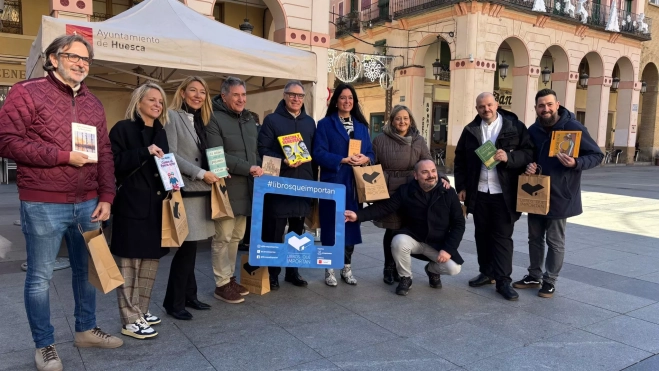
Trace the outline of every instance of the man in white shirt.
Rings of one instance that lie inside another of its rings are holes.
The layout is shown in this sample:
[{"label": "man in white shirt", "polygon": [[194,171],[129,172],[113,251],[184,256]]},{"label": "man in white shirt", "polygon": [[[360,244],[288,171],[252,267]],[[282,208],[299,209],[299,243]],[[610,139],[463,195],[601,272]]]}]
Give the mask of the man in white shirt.
[{"label": "man in white shirt", "polygon": [[[513,245],[512,236],[515,223],[521,215],[516,212],[516,195],[519,175],[523,173],[526,165],[533,157],[533,147],[526,127],[513,113],[500,109],[492,93],[484,92],[476,98],[476,109],[479,115],[465,127],[456,148],[454,164],[454,174],[459,198],[467,207],[467,212],[474,215],[475,235],[480,275],[469,281],[471,287],[479,287],[496,282],[496,289],[506,300],[518,300],[518,295],[511,285]],[[475,151],[489,140],[497,149],[492,159],[499,162],[489,170]]]}]

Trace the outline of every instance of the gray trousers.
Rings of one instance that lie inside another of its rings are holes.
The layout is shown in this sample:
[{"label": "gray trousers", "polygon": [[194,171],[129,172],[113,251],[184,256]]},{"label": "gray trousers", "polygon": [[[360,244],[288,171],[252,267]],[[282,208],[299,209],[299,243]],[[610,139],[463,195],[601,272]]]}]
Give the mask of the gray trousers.
[{"label": "gray trousers", "polygon": [[450,259],[444,263],[438,263],[437,260],[440,252],[427,244],[419,242],[407,235],[399,234],[394,237],[392,241],[392,254],[397,267],[397,271],[401,277],[412,277],[411,264],[411,254],[422,254],[431,259],[428,270],[432,273],[443,275],[455,275],[460,272],[461,266]]},{"label": "gray trousers", "polygon": [[[554,284],[558,276],[563,264],[565,252],[565,237],[566,219],[552,219],[532,214],[528,214],[528,221],[529,248],[530,264],[528,270],[530,276],[539,280],[541,277],[544,282]],[[548,247],[545,262],[545,239]],[[542,270],[543,262],[545,266],[545,271],[544,276]]]}]

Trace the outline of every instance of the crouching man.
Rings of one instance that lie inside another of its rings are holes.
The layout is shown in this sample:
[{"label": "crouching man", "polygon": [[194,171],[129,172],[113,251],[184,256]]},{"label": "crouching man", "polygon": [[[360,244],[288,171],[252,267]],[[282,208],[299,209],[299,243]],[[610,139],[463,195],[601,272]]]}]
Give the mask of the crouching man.
[{"label": "crouching man", "polygon": [[456,191],[443,181],[444,187],[438,185],[439,178],[435,164],[430,160],[421,160],[415,165],[414,172],[415,180],[400,187],[390,199],[380,201],[357,212],[345,211],[345,221],[350,222],[374,220],[396,212],[402,217],[402,228],[394,232],[392,244],[392,253],[401,279],[395,293],[406,296],[412,284],[411,257],[430,261],[425,267],[425,271],[429,278],[430,287],[441,288],[441,275],[454,275],[460,272],[463,260],[457,250],[465,230],[465,220]]}]

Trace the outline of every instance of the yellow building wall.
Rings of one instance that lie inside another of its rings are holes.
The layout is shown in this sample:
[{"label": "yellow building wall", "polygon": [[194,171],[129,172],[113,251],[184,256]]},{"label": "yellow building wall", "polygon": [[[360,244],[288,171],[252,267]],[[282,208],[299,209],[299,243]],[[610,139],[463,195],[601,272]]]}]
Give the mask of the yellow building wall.
[{"label": "yellow building wall", "polygon": [[50,9],[50,0],[30,0],[28,1],[22,1],[22,13],[23,35],[32,36],[36,36],[40,28],[42,15],[49,15]]}]

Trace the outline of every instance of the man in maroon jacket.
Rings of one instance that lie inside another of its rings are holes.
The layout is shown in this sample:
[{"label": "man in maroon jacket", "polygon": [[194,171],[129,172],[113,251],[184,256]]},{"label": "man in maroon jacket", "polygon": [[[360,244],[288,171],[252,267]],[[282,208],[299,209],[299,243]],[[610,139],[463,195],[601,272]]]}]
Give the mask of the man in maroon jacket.
[{"label": "man in maroon jacket", "polygon": [[117,348],[123,344],[121,340],[105,333],[96,327],[95,308],[95,289],[88,281],[88,254],[84,240],[79,230],[88,231],[100,228],[100,223],[108,219],[115,192],[113,158],[107,131],[104,109],[100,102],[88,89],[83,82],[88,73],[93,54],[91,45],[79,35],[71,35],[56,38],[45,51],[47,77],[27,80],[13,86],[0,113],[0,156],[13,159],[17,164],[17,182],[21,204],[22,229],[25,236],[28,267],[24,292],[25,307],[36,349],[35,360],[38,370],[62,370],[62,364],[54,347],[54,329],[50,322],[49,287],[55,261],[62,239],[66,239],[72,270],[73,291],[75,302],[75,346],[84,347]]}]

